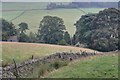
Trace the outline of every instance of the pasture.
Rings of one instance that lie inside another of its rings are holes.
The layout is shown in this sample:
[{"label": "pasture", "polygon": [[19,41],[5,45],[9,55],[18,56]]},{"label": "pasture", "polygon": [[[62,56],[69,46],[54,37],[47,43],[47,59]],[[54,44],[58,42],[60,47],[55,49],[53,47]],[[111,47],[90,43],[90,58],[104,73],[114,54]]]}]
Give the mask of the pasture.
[{"label": "pasture", "polygon": [[34,55],[34,57],[41,57],[56,53],[57,52],[71,52],[69,51],[76,52],[80,52],[80,50],[86,51],[85,50],[89,52],[93,52],[95,51],[90,49],[84,48],[75,47],[69,46],[63,46],[55,45],[45,44],[29,43],[25,43],[9,42],[0,42],[0,45],[2,45],[2,55],[3,65],[7,64],[11,64],[13,61],[13,59],[17,60],[15,61],[19,63],[20,62],[22,62],[30,58],[31,58],[32,55]]},{"label": "pasture", "polygon": [[96,56],[92,57],[85,59],[87,58],[80,60],[82,59],[78,60],[77,60],[71,63],[67,66],[61,68],[50,73],[45,76],[47,78],[118,78],[118,55],[107,55],[105,56]]},{"label": "pasture", "polygon": [[[74,23],[83,15],[90,13],[98,13],[99,11],[105,9],[103,8],[88,8],[70,9],[61,9],[47,10],[45,9],[48,3],[25,3],[21,2],[23,3],[3,3],[2,6],[2,18],[3,18],[14,23],[17,29],[19,23],[24,22],[28,23],[29,28],[29,32],[28,30],[27,33],[32,32],[30,31],[37,33],[37,31],[39,27],[40,22],[43,18],[43,17],[48,15],[51,16],[57,16],[63,19],[66,27],[71,36],[75,33],[75,28]],[[87,57],[85,58],[79,59],[70,63],[66,66],[49,73],[45,74],[44,77],[49,78],[117,78],[118,76],[118,54],[108,54],[110,55],[98,56]],[[57,52],[71,52],[69,51],[76,52],[85,51],[89,52],[93,52],[95,51],[87,48],[83,48],[71,46],[64,46],[48,44],[33,43],[29,43],[11,42],[0,42],[0,46],[2,50],[0,50],[2,53],[2,65],[8,65],[13,63],[13,59],[18,63],[22,62],[26,60],[27,60],[33,56],[35,58],[47,56],[53,54]],[[39,66],[37,66],[37,70],[33,77],[36,76]],[[1,3],[0,5],[1,7]]]},{"label": "pasture", "polygon": [[[64,21],[64,23],[67,29],[71,36],[75,33],[75,28],[74,23],[83,15],[90,13],[96,13],[100,11],[101,10],[103,10],[103,8],[87,8],[71,9],[61,9],[47,10],[43,10],[47,7],[45,6],[49,3],[4,3],[2,4],[3,8],[2,17],[7,20],[10,21],[12,21],[15,26],[18,27],[18,24],[22,22],[24,22],[28,23],[29,27],[29,29],[28,33],[32,31],[33,32],[37,33],[37,31],[39,27],[40,22],[43,18],[43,17],[48,15],[53,16],[57,16],[63,19]],[[39,9],[37,10],[28,10],[30,9]],[[18,16],[20,17],[17,17]]]}]

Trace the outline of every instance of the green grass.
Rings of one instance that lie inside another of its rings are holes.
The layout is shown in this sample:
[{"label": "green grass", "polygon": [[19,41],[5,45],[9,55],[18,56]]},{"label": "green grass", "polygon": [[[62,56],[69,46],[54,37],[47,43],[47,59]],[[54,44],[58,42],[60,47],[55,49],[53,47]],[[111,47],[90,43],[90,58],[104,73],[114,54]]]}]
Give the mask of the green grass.
[{"label": "green grass", "polygon": [[[80,9],[63,9],[47,10],[41,10],[27,11],[21,16],[18,18],[12,21],[16,26],[20,23],[23,22],[24,22],[28,23],[29,27],[30,30],[29,29],[28,33],[31,31],[36,32],[37,32],[40,22],[43,18],[44,16],[48,15],[53,16],[57,16],[61,18],[63,18],[65,24],[67,29],[71,35],[72,36],[75,32],[75,28],[74,23],[82,16],[80,15],[84,15],[86,14],[82,12],[85,11],[87,13],[96,13],[100,11],[101,10],[103,10],[103,8],[82,8]],[[34,3],[10,3],[12,4],[8,3],[3,3],[3,10],[10,10],[19,9],[17,10],[22,9],[22,10],[31,9],[36,9],[34,8],[40,9],[44,9],[45,7],[48,3],[36,3],[38,4]],[[14,11],[10,12],[3,12],[3,16],[1,16],[7,20],[10,20],[14,18],[20,14],[21,13],[23,12],[21,11]],[[82,9],[83,11],[80,10]]]},{"label": "green grass", "polygon": [[2,53],[3,65],[7,64],[11,64],[13,61],[14,58],[16,61],[17,62],[24,62],[22,61],[29,59],[33,54],[35,58],[36,57],[40,57],[45,56],[56,53],[57,52],[70,52],[71,49],[73,52],[79,52],[81,50],[85,51],[83,50],[85,50],[93,52],[93,50],[84,48],[73,47],[67,46],[51,45],[47,44],[43,44],[29,43],[19,43],[3,42],[3,43],[1,42],[0,44],[2,44]]},{"label": "green grass", "polygon": [[41,3],[37,2],[3,2],[2,5],[3,10],[15,10],[13,9],[17,10],[16,9],[20,10],[33,9],[37,9],[35,8],[41,9],[45,9],[48,3],[49,2],[39,2]]},{"label": "green grass", "polygon": [[28,75],[23,77],[32,78],[36,78],[40,77],[38,78],[42,77],[47,73],[49,73],[54,70],[60,68],[64,66],[67,66],[69,62],[70,61],[62,60],[56,60],[54,61],[50,62],[52,63],[44,63],[36,64],[32,67],[34,67],[33,73],[28,73]]},{"label": "green grass", "polygon": [[106,56],[99,56],[95,58],[95,57],[91,59],[78,60],[72,63],[67,66],[57,70],[50,73],[45,77],[50,78],[118,78],[118,55],[114,56],[110,55]]}]

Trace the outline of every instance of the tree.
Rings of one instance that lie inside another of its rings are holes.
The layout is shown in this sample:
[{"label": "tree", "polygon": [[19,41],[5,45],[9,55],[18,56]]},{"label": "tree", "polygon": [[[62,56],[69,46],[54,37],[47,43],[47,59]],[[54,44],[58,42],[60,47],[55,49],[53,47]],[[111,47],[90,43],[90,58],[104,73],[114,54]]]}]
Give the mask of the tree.
[{"label": "tree", "polygon": [[4,19],[0,19],[2,32],[2,41],[7,41],[7,39],[11,36],[17,35],[17,34],[14,24],[11,22],[9,22]]},{"label": "tree", "polygon": [[29,42],[29,38],[25,33],[21,33],[19,39],[20,42]]},{"label": "tree", "polygon": [[56,9],[57,6],[56,3],[51,3],[47,5],[47,10]]},{"label": "tree", "polygon": [[76,26],[76,32],[74,36],[76,42],[73,43],[76,43],[80,41],[81,42],[87,42],[83,40],[85,40],[84,37],[85,32],[89,31],[94,29],[95,27],[92,26],[92,22],[96,17],[96,15],[94,14],[87,14],[82,16],[81,17],[78,21],[75,22],[77,23],[73,24]]},{"label": "tree", "polygon": [[21,33],[26,32],[27,29],[28,31],[28,24],[24,22],[21,23],[17,26],[21,27],[19,28],[21,31]]},{"label": "tree", "polygon": [[61,40],[56,44],[61,45],[68,45],[68,43],[63,39]]},{"label": "tree", "polygon": [[69,33],[66,31],[64,34],[64,40],[65,40],[67,44],[71,44],[71,39]]},{"label": "tree", "polygon": [[[120,27],[118,27],[118,50],[120,50]],[[120,3],[120,2],[119,1],[119,3]],[[119,17],[120,17],[120,16],[119,15]]]},{"label": "tree", "polygon": [[90,14],[84,15],[77,21],[75,25],[76,27],[76,32],[74,36],[74,42],[75,40],[74,44],[75,43],[79,42],[83,44],[87,44],[88,47],[96,50],[103,51],[113,51],[118,49],[119,45],[119,32],[120,32],[118,28],[119,28],[119,25],[117,24],[120,24],[120,18],[118,17],[120,14],[120,10],[114,8],[110,8],[99,12],[100,13],[94,14]]},{"label": "tree", "polygon": [[43,42],[52,44],[56,44],[61,40],[63,39],[64,30],[66,30],[64,23],[62,19],[58,17],[46,16],[45,16],[40,23],[39,29],[38,32],[38,36],[37,36],[39,40]]},{"label": "tree", "polygon": [[26,32],[25,34],[26,30],[30,29],[28,28],[28,24],[24,22],[23,22],[18,25],[19,27],[20,32],[19,35],[19,41],[22,42],[29,42],[29,38],[27,34],[26,36]]},{"label": "tree", "polygon": [[29,42],[33,43],[37,41],[36,36],[37,35],[32,32],[30,32],[29,37]]}]

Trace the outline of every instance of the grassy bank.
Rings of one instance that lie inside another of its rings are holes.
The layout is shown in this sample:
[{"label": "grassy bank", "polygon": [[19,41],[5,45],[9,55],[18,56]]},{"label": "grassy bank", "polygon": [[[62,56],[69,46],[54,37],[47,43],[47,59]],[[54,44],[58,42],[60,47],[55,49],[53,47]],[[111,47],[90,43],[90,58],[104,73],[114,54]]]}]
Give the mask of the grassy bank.
[{"label": "grassy bank", "polygon": [[54,71],[50,73],[45,77],[50,78],[118,78],[118,55],[110,55],[106,56],[100,56],[89,58],[91,59],[78,60],[72,63],[67,66],[60,69]]}]

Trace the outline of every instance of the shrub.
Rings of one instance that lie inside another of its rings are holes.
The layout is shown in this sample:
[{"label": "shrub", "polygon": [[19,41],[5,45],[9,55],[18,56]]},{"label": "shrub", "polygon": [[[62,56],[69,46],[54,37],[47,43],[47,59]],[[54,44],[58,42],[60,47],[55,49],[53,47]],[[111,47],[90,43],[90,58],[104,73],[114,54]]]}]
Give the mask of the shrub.
[{"label": "shrub", "polygon": [[59,45],[68,45],[68,43],[63,39],[59,41],[58,44]]},{"label": "shrub", "polygon": [[67,61],[56,61],[52,63],[51,62],[51,66],[56,69],[57,69],[63,66],[67,66]]},{"label": "shrub", "polygon": [[40,67],[39,72],[38,73],[39,77],[44,75],[46,73],[44,72],[49,72],[55,69],[57,69],[63,66],[67,66],[68,62],[67,64],[67,61],[63,61],[57,60],[59,61],[54,61],[50,63],[41,64]]}]

